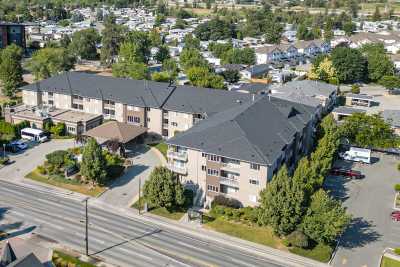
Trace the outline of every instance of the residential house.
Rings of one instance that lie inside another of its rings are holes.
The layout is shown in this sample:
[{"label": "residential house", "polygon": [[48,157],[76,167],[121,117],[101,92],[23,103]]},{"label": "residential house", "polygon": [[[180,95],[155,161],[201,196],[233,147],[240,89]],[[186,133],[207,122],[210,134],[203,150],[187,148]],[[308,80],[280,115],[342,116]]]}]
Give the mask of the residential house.
[{"label": "residential house", "polygon": [[265,64],[272,61],[280,61],[284,57],[282,49],[281,51],[278,46],[274,45],[270,46],[266,46],[255,48],[256,62],[258,64]]},{"label": "residential house", "polygon": [[252,80],[250,79],[257,78],[261,78],[266,77],[267,74],[270,69],[271,68],[269,64],[258,64],[260,65],[255,65],[247,67],[247,68],[240,71],[240,73],[243,79]]}]

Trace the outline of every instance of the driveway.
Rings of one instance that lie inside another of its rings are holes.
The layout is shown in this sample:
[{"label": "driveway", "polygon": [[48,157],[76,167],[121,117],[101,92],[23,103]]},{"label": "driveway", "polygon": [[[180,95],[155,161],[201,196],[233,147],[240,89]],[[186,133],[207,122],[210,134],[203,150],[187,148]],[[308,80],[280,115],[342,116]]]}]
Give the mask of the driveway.
[{"label": "driveway", "polygon": [[97,200],[106,204],[119,207],[127,207],[133,204],[133,202],[138,195],[139,181],[140,180],[142,186],[149,176],[151,172],[156,166],[160,166],[162,164],[158,155],[151,149],[147,146],[139,146],[134,149],[134,151],[130,157],[133,163],[133,166],[127,169],[123,176],[117,179],[106,192],[101,195]]},{"label": "driveway", "polygon": [[52,140],[48,142],[37,144],[33,146],[24,151],[15,154],[7,153],[10,159],[14,163],[7,165],[0,169],[0,179],[4,179],[18,181],[18,182],[23,180],[24,176],[33,170],[39,165],[43,163],[45,159],[45,155],[54,151],[59,150],[64,150],[70,148],[74,146],[74,139],[65,139],[63,140]]},{"label": "driveway", "polygon": [[393,187],[395,183],[400,183],[400,173],[396,167],[400,160],[388,155],[376,154],[378,161],[370,165],[353,164],[341,161],[336,162],[335,166],[352,166],[353,169],[362,171],[366,178],[359,180],[353,180],[340,177],[335,177],[331,176],[326,179],[325,187],[336,197],[342,200],[349,213],[352,214],[352,222],[341,238],[337,252],[334,257],[332,265],[336,266],[361,267],[378,266],[380,256],[386,247],[396,247],[400,246],[400,222],[393,222],[390,217],[393,206],[395,193]]}]

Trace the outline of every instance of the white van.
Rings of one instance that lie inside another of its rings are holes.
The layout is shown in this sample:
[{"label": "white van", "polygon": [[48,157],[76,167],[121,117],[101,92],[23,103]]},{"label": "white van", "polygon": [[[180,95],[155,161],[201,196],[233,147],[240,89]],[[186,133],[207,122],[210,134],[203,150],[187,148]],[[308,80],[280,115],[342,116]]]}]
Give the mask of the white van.
[{"label": "white van", "polygon": [[29,128],[25,128],[21,130],[21,138],[38,142],[44,142],[48,140],[48,138],[46,134],[41,130],[39,129]]},{"label": "white van", "polygon": [[354,147],[351,147],[349,150],[343,153],[339,153],[339,157],[340,157],[345,160],[353,161],[358,162],[371,163],[371,151],[370,149],[366,149]]}]

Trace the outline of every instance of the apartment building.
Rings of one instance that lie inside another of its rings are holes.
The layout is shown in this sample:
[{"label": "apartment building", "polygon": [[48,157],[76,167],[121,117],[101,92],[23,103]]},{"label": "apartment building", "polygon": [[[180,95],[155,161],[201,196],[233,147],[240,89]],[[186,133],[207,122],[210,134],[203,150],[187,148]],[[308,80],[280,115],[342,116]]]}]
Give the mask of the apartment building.
[{"label": "apartment building", "polygon": [[266,185],[282,164],[292,167],[302,155],[308,153],[311,147],[317,118],[313,107],[267,96],[258,96],[251,101],[237,105],[213,115],[184,132],[171,138],[167,142],[169,146],[168,153],[168,167],[178,174],[183,184],[197,188],[202,195],[201,199],[206,207],[215,196],[220,194],[238,200],[245,206],[254,206],[258,204],[259,193]]},{"label": "apartment building", "polygon": [[188,86],[178,86],[165,83],[108,77],[78,72],[67,72],[39,82],[22,87],[23,104],[32,107],[52,107],[60,109],[77,111],[90,114],[101,115],[106,119],[111,119],[126,123],[148,128],[149,132],[157,134],[165,138],[170,138],[179,132],[186,131],[199,121],[213,114],[242,102],[250,101],[250,95],[233,92]]},{"label": "apartment building", "polygon": [[26,45],[25,30],[25,25],[17,23],[0,22],[0,48],[4,48],[9,45],[14,44],[15,44],[25,49]]}]

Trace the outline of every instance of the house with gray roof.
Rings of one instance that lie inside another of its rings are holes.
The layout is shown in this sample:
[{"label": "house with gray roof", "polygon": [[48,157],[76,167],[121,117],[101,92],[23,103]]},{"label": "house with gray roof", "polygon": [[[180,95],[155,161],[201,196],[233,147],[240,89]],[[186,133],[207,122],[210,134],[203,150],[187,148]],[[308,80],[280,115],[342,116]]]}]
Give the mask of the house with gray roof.
[{"label": "house with gray roof", "polygon": [[336,102],[337,95],[337,91],[338,87],[327,83],[313,80],[300,80],[298,81],[293,81],[286,83],[281,86],[277,86],[273,87],[270,91],[271,95],[279,98],[283,98],[292,101],[298,102],[304,104],[309,104],[314,105],[317,103],[309,98],[312,98],[319,102],[322,107],[323,112],[328,112],[333,106]]},{"label": "house with gray roof", "polygon": [[184,184],[199,187],[204,194],[202,198],[206,206],[217,195],[221,194],[238,200],[244,205],[257,205],[259,192],[263,189],[277,171],[281,165],[293,166],[300,156],[309,152],[312,142],[312,138],[316,121],[315,108],[281,99],[265,96],[259,96],[253,100],[237,105],[213,115],[197,124],[190,129],[171,138],[167,142],[169,146],[168,155],[168,167],[179,175],[181,180]]}]

